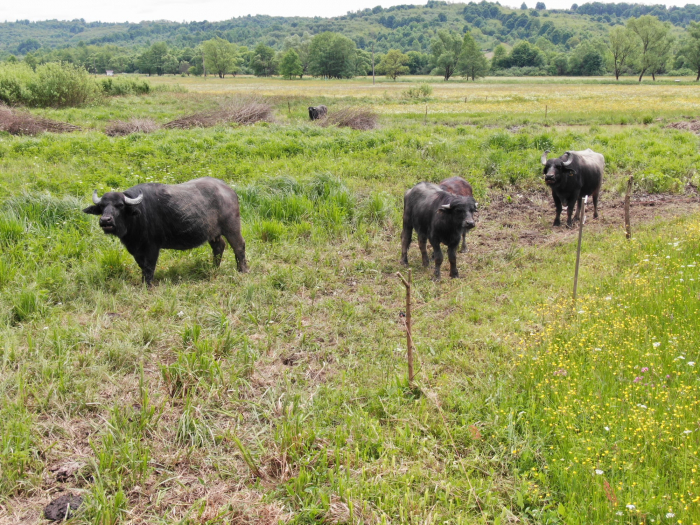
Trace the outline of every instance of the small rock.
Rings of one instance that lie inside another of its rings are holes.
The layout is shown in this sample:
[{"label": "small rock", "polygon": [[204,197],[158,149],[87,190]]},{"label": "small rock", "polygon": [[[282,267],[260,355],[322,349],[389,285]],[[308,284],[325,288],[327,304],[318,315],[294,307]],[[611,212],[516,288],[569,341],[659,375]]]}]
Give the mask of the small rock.
[{"label": "small rock", "polygon": [[55,474],[56,480],[59,482],[64,482],[66,481],[82,468],[83,464],[73,461],[69,461],[69,462],[51,469]]},{"label": "small rock", "polygon": [[79,508],[83,501],[82,497],[75,495],[68,494],[59,497],[47,505],[44,509],[44,514],[45,518],[51,521],[63,521],[66,519],[70,518],[74,515],[73,511]]}]

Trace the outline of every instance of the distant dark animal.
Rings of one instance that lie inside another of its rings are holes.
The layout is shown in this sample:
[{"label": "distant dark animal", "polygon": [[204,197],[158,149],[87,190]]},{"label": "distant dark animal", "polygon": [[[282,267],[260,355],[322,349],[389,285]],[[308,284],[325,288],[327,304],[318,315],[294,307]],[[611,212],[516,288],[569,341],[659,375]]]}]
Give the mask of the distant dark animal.
[{"label": "distant dark animal", "polygon": [[457,196],[443,190],[436,184],[421,182],[405,193],[404,202],[401,263],[408,265],[407,253],[412,239],[413,229],[417,232],[419,247],[421,252],[423,266],[427,267],[430,263],[425,242],[429,241],[434,251],[435,268],[434,273],[436,279],[440,280],[440,268],[443,261],[443,255],[440,247],[441,243],[446,245],[450,264],[450,277],[458,277],[458,272],[456,264],[456,253],[464,229],[470,229],[475,226],[473,215],[477,210],[474,201],[462,196]]},{"label": "distant dark animal", "polygon": [[567,208],[567,227],[573,227],[572,215],[575,203],[577,204],[576,217],[579,215],[583,197],[589,195],[593,197],[594,211],[594,218],[598,218],[598,199],[603,177],[605,162],[603,155],[589,149],[582,151],[567,151],[561,157],[547,160],[548,150],[541,156],[541,162],[544,166],[543,170],[545,182],[551,188],[556,210],[556,215],[553,226],[560,226],[560,217],[562,209],[562,202],[566,202]]},{"label": "distant dark animal", "polygon": [[188,250],[199,246],[208,241],[212,248],[215,266],[219,266],[226,244],[222,237],[226,238],[233,249],[236,257],[238,272],[248,272],[245,256],[245,243],[241,233],[239,200],[235,191],[219,179],[206,177],[175,185],[152,183],[140,184],[122,192],[107,192],[100,198],[95,190],[92,197],[94,205],[86,208],[82,212],[100,216],[99,223],[104,233],[117,236],[141,268],[144,282],[151,285],[160,249]]},{"label": "distant dark animal", "polygon": [[327,115],[327,107],[324,105],[320,105],[315,107],[308,107],[310,120],[317,120],[323,118]]},{"label": "distant dark animal", "polygon": [[[473,191],[471,186],[467,181],[460,177],[451,177],[440,182],[440,188],[452,194],[465,197],[473,205],[473,209],[476,210],[478,206],[473,196]],[[460,253],[467,253],[466,238],[466,233],[472,228],[464,228],[462,235],[462,243]],[[470,222],[474,222],[473,213]]]}]

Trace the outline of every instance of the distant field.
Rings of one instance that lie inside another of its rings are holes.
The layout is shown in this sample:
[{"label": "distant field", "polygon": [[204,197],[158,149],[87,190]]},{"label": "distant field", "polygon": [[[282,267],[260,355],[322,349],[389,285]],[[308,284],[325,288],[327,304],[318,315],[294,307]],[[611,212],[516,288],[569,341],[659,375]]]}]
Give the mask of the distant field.
[{"label": "distant field", "polygon": [[[408,100],[402,92],[422,79],[343,81],[153,77],[152,84],[182,85],[187,91],[108,99],[98,106],[32,112],[83,126],[81,132],[23,137],[0,134],[0,523],[41,523],[41,509],[63,489],[84,496],[85,503],[74,523],[274,523],[579,524],[700,522],[697,402],[700,206],[700,139],[694,133],[667,126],[700,117],[700,91],[693,83],[610,84],[609,79],[489,79],[478,83],[430,81],[434,92],[427,100]],[[153,290],[143,289],[136,264],[116,239],[101,234],[95,217],[81,213],[93,191],[123,190],[144,181],[176,183],[207,175],[223,178],[238,191],[251,273],[238,274],[230,248],[214,270],[208,245],[188,252],[162,251]],[[422,180],[439,181],[457,174],[472,182],[480,208],[477,228],[468,235],[469,253],[457,256],[461,279],[435,282],[421,265],[415,242],[408,255],[413,274],[417,381],[413,389],[406,379],[403,288],[397,277],[403,191]],[[589,216],[584,231],[579,299],[575,309],[570,300],[577,231],[552,228],[553,206],[541,180],[540,154],[589,147],[606,155],[606,172],[599,220]],[[188,113],[214,108],[240,95],[257,97],[274,105],[275,122],[108,137],[102,132],[111,120],[148,116],[161,124]],[[379,113],[378,128],[366,132],[309,123],[307,106],[325,103],[330,109],[364,105]],[[632,208],[633,240],[624,239],[621,193],[630,174],[635,178]]]}]

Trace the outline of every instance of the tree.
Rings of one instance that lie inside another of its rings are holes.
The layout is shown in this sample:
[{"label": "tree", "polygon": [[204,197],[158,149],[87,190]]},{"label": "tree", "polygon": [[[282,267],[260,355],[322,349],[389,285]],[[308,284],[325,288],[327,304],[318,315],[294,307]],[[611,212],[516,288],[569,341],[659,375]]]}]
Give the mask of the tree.
[{"label": "tree", "polygon": [[610,30],[608,47],[613,58],[613,64],[616,80],[619,80],[619,76],[622,69],[626,62],[633,60],[638,48],[638,40],[635,34],[628,28],[617,26]]},{"label": "tree", "polygon": [[400,75],[409,73],[409,67],[405,64],[409,64],[410,59],[408,56],[395,49],[391,49],[382,59],[378,65],[377,70],[380,74],[384,74],[388,77],[394,80]]},{"label": "tree", "polygon": [[312,37],[308,32],[304,32],[303,36],[293,35],[285,39],[283,45],[283,51],[286,51],[290,49],[294,49],[299,57],[303,71],[299,78],[308,73],[309,63],[309,50]]},{"label": "tree", "polygon": [[409,58],[408,66],[410,75],[414,75],[425,74],[425,69],[429,66],[430,58],[429,56],[425,54],[418,51],[410,51],[406,54]]},{"label": "tree", "polygon": [[527,6],[525,2],[523,2],[520,7],[521,10],[527,10]]},{"label": "tree", "polygon": [[298,54],[294,49],[289,49],[281,58],[279,66],[279,71],[282,76],[291,80],[293,77],[297,76],[301,77],[303,74],[303,67]]},{"label": "tree", "polygon": [[506,48],[503,44],[499,44],[494,48],[494,52],[491,63],[494,70],[499,69],[507,69],[510,65],[508,57],[508,53]]},{"label": "tree", "polygon": [[462,39],[458,34],[444,30],[439,30],[437,38],[431,41],[431,48],[432,62],[438,73],[443,75],[445,81],[449,80],[456,70],[461,53],[462,43]]},{"label": "tree", "polygon": [[485,56],[479,48],[476,43],[470,32],[467,32],[464,36],[460,58],[458,64],[458,68],[468,80],[470,76],[474,82],[477,77],[484,77],[488,70],[488,62]]},{"label": "tree", "polygon": [[277,67],[277,63],[274,49],[261,42],[254,49],[251,59],[251,66],[256,76],[261,76],[265,77],[272,76],[276,73]]},{"label": "tree", "polygon": [[586,76],[593,76],[603,74],[605,70],[605,59],[601,52],[589,41],[585,41],[579,45],[572,54],[569,60],[569,64],[570,72],[575,75]]},{"label": "tree", "polygon": [[510,67],[543,67],[545,64],[545,58],[543,53],[536,47],[526,41],[521,41],[512,48],[509,58]]},{"label": "tree", "polygon": [[239,60],[238,53],[235,45],[219,37],[216,37],[202,43],[202,48],[204,55],[204,65],[208,71],[222,78],[228,73],[235,73]]},{"label": "tree", "polygon": [[693,69],[697,73],[696,82],[700,79],[700,23],[696,22],[690,22],[687,35],[681,52],[685,60],[684,61],[687,66]]},{"label": "tree", "polygon": [[627,27],[636,34],[640,41],[641,53],[638,66],[640,72],[639,81],[640,83],[645,73],[649,70],[655,71],[659,66],[665,49],[670,48],[669,35],[669,30],[668,26],[659,21],[657,17],[649,15],[644,15],[637,18],[630,18],[627,22]]},{"label": "tree", "polygon": [[324,76],[330,78],[353,78],[356,66],[356,46],[354,42],[348,38],[340,34],[329,32],[324,32],[313,37],[309,49],[309,72],[315,76]]},{"label": "tree", "polygon": [[538,10],[546,10],[546,5],[542,2],[537,2],[536,5],[535,9]]}]

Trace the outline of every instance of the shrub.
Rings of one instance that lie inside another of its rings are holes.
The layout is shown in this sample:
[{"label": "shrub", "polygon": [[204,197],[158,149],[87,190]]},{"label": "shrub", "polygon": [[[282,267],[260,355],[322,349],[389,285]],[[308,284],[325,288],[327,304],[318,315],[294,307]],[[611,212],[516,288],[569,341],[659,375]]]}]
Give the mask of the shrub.
[{"label": "shrub", "polygon": [[29,89],[31,93],[31,105],[41,107],[54,107],[59,108],[80,106],[94,101],[99,95],[99,89],[96,82],[85,69],[72,64],[64,63],[48,63],[37,67],[36,74],[29,83]]},{"label": "shrub", "polygon": [[422,83],[416,86],[412,86],[406,90],[402,91],[402,97],[409,99],[426,99],[430,97],[433,93],[433,89],[431,85],[427,83]]},{"label": "shrub", "polygon": [[100,85],[102,91],[105,95],[110,96],[138,95],[147,94],[152,90],[151,86],[146,80],[124,77],[109,77],[101,80]]},{"label": "shrub", "polygon": [[8,105],[27,104],[31,96],[28,86],[34,74],[33,70],[27,65],[23,63],[2,63],[0,66],[0,101]]}]

